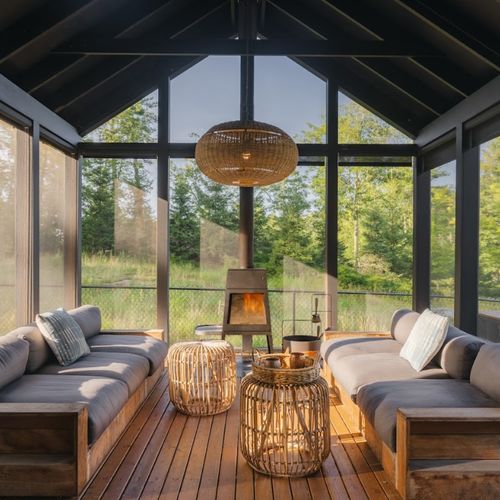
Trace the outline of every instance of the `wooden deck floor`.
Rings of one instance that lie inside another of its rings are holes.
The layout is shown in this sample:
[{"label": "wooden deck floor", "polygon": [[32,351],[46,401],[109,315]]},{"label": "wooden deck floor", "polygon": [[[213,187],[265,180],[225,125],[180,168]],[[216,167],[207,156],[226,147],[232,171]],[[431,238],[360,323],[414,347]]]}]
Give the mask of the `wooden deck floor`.
[{"label": "wooden deck floor", "polygon": [[213,417],[195,418],[179,414],[169,401],[167,376],[160,381],[152,394],[130,425],[83,495],[85,500],[110,499],[194,499],[209,500],[213,499],[262,500],[269,499],[324,500],[329,498],[342,499],[359,499],[400,498],[360,434],[351,434],[344,421],[342,414],[342,407],[332,402],[331,409],[332,442],[331,451],[320,472],[308,478],[293,479],[273,478],[256,473],[247,464],[238,449],[239,404],[237,400],[228,412]]}]

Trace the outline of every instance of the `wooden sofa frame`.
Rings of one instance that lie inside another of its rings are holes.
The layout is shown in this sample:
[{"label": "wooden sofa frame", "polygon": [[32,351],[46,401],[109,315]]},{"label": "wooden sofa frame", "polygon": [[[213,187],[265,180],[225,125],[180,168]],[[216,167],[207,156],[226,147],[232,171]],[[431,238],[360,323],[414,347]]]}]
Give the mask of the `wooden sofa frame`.
[{"label": "wooden sofa frame", "polygon": [[[335,396],[340,399],[350,426],[363,434],[367,442],[403,499],[446,498],[495,498],[500,490],[500,408],[399,408],[397,416],[397,448],[395,453],[380,439],[370,423],[366,421],[360,409],[336,382],[326,362],[323,366],[323,374]],[[352,337],[391,337],[390,333],[360,332],[330,332],[325,333],[325,340]]]},{"label": "wooden sofa frame", "polygon": [[[0,403],[0,493],[6,496],[53,496],[78,497],[109,454],[135,414],[149,396],[166,368],[160,367],[141,384],[110,424],[92,446],[88,447],[88,414],[85,404],[31,403],[27,404],[11,403]],[[144,335],[162,339],[164,333],[160,330],[145,331],[106,331],[101,333]]]}]

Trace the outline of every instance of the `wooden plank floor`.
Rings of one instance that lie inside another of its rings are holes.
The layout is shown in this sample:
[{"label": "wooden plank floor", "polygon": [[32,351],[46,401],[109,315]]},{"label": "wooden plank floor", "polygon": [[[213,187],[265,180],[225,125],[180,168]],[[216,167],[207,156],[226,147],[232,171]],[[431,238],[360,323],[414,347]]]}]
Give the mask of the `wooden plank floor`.
[{"label": "wooden plank floor", "polygon": [[237,399],[228,412],[211,417],[198,418],[185,416],[177,412],[169,400],[167,375],[161,379],[151,395],[137,414],[82,496],[86,500],[109,499],[197,499],[205,500],[220,499],[255,500],[276,499],[314,500],[337,499],[395,499],[399,497],[363,438],[358,434],[353,434],[345,423],[342,406],[332,400],[330,408],[332,437],[331,452],[318,473],[307,478],[289,479],[270,477],[256,473],[247,464],[239,451],[238,440],[239,403]]}]

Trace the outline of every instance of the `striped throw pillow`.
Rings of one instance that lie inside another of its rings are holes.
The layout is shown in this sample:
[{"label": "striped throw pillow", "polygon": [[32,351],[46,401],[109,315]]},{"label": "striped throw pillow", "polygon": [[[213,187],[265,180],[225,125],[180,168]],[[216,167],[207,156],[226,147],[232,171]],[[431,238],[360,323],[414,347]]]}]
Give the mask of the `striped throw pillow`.
[{"label": "striped throw pillow", "polygon": [[79,325],[67,312],[62,309],[58,309],[52,312],[43,313],[36,316],[36,323],[44,338],[56,357],[59,363],[63,366],[69,365],[81,357],[90,353],[90,350],[83,333]]},{"label": "striped throw pillow", "polygon": [[445,340],[448,329],[448,318],[442,316],[434,313],[427,308],[418,318],[400,352],[400,357],[405,358],[416,371],[421,371],[424,367],[428,365],[441,348]]}]

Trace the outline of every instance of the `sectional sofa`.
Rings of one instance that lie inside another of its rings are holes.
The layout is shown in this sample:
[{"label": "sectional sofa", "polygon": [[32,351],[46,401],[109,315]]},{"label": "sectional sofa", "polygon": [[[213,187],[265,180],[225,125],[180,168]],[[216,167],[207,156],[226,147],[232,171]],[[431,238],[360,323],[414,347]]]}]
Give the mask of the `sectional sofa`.
[{"label": "sectional sofa", "polygon": [[116,442],[138,409],[147,397],[163,373],[167,347],[160,338],[162,332],[101,332],[101,317],[99,309],[93,306],[83,306],[68,312],[80,326],[90,347],[90,354],[65,367],[59,365],[37,327],[32,325],[19,328],[0,338],[0,493],[6,496],[78,496]]},{"label": "sectional sofa", "polygon": [[491,344],[450,326],[443,346],[431,363],[420,372],[415,371],[399,353],[419,315],[411,310],[399,310],[394,314],[390,332],[373,334],[329,332],[321,350],[324,361],[325,376],[345,407],[350,424],[362,432],[403,498],[427,499],[436,498],[500,498],[500,344]]}]

